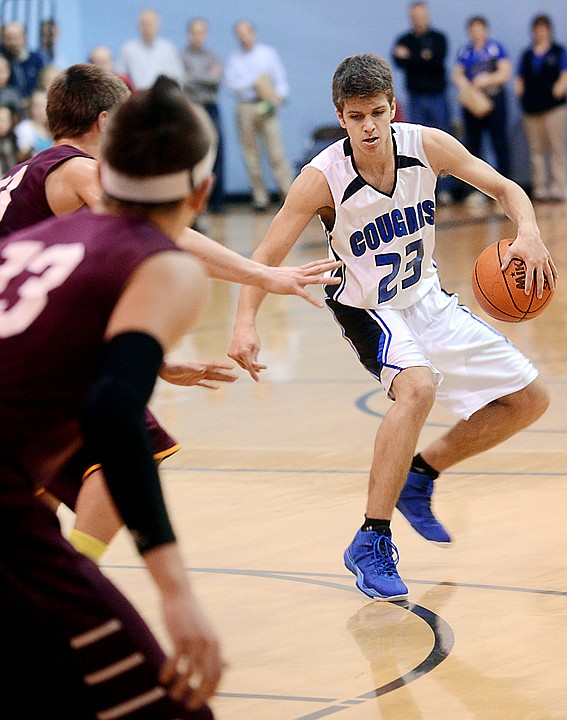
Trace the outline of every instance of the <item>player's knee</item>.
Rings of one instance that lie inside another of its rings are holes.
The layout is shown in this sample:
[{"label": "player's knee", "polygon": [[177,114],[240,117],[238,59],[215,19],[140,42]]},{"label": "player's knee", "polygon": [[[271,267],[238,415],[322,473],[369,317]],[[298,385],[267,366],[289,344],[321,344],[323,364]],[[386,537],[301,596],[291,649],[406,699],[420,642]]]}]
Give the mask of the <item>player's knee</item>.
[{"label": "player's knee", "polygon": [[428,368],[411,368],[401,372],[396,378],[393,387],[396,400],[407,404],[411,407],[413,413],[427,415],[431,409],[435,401],[436,389],[435,379],[433,374]]},{"label": "player's knee", "polygon": [[546,387],[540,381],[535,381],[525,389],[525,393],[524,402],[528,409],[530,409],[535,419],[539,418],[548,408],[550,403],[550,396]]},{"label": "player's knee", "polygon": [[435,386],[433,382],[425,382],[413,388],[412,398],[412,402],[418,412],[420,411],[424,414],[428,414],[434,404],[435,398]]},{"label": "player's knee", "polygon": [[531,423],[538,419],[545,412],[549,406],[550,400],[549,392],[541,382],[536,380],[519,392],[514,394],[514,402],[513,411],[515,415],[524,417],[527,423]]}]

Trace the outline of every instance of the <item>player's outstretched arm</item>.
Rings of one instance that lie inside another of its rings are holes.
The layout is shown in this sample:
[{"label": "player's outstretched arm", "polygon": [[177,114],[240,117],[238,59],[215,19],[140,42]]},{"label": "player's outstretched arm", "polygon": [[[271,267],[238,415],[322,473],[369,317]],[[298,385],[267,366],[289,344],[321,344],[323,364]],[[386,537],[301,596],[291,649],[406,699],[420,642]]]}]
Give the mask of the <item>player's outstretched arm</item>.
[{"label": "player's outstretched arm", "polygon": [[167,382],[174,385],[185,386],[198,386],[216,390],[220,387],[219,383],[230,383],[234,382],[238,379],[238,375],[232,372],[233,364],[208,362],[188,361],[184,360],[182,361],[164,360],[159,372],[159,376]]},{"label": "player's outstretched arm", "polygon": [[130,531],[159,591],[164,620],[174,648],[163,670],[163,682],[167,684],[172,697],[182,700],[190,707],[201,705],[212,695],[219,681],[223,666],[218,639],[192,591],[169,517],[144,420],[144,411],[151,395],[164,356],[196,321],[205,303],[207,284],[205,273],[194,259],[181,253],[160,253],[143,263],[133,274],[109,321],[105,336],[107,343],[100,376],[89,393],[84,414],[84,431],[86,439],[100,458],[108,487],[120,515]]},{"label": "player's outstretched arm", "polygon": [[[306,168],[294,181],[284,204],[273,220],[265,237],[254,252],[253,259],[270,266],[279,265],[287,255],[307,225],[316,214],[324,209],[333,213],[334,209],[332,196],[323,174],[314,168]],[[260,347],[260,341],[255,324],[257,312],[266,293],[261,288],[242,286],[239,297],[238,309],[228,355],[247,371],[255,381],[259,380],[259,372],[267,367],[258,362]],[[311,264],[316,272],[323,269],[323,265],[319,260]],[[330,262],[326,269],[331,270],[339,266],[341,262]],[[340,279],[324,278],[323,283],[336,284]]]},{"label": "player's outstretched arm", "polygon": [[554,290],[557,270],[549,252],[542,240],[532,204],[523,189],[516,183],[503,176],[483,160],[474,156],[457,140],[448,134],[434,128],[424,128],[423,133],[424,148],[432,166],[437,173],[444,171],[464,181],[493,198],[499,203],[503,211],[516,227],[516,238],[503,259],[503,268],[507,267],[514,256],[522,259],[526,265],[526,294],[531,294],[533,280],[535,280],[538,298],[542,296],[545,281]]},{"label": "player's outstretched arm", "polygon": [[161,672],[160,679],[168,688],[172,698],[186,704],[191,710],[202,706],[216,691],[225,666],[216,633],[193,593],[176,544],[164,544],[146,553],[143,558],[160,592],[162,613],[167,631],[173,643],[173,650]]},{"label": "player's outstretched arm", "polygon": [[279,267],[271,267],[264,263],[246,258],[194,230],[187,228],[178,243],[180,247],[190,252],[201,260],[211,278],[257,287],[266,292],[284,295],[296,295],[321,308],[321,303],[305,289],[306,285],[329,283],[328,279],[323,277],[325,273],[336,268],[339,264],[326,258],[299,266]]}]

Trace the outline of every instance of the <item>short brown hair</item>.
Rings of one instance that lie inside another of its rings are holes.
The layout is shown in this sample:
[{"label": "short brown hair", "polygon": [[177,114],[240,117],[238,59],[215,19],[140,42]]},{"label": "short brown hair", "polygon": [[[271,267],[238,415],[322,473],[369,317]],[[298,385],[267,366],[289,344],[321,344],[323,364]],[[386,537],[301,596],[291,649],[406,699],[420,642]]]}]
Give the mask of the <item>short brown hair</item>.
[{"label": "short brown hair", "polygon": [[351,97],[370,98],[380,94],[386,95],[388,102],[392,103],[394,96],[393,80],[390,65],[381,57],[374,54],[352,55],[341,62],[334,73],[332,84],[332,92],[333,102],[338,111],[342,111],[345,101]]},{"label": "short brown hair", "polygon": [[535,16],[532,20],[531,25],[532,31],[536,26],[542,25],[546,27],[551,32],[553,28],[553,25],[551,19],[548,15],[540,14]]},{"label": "short brown hair", "polygon": [[54,140],[65,137],[74,138],[79,137],[87,132],[97,120],[101,112],[108,111],[127,98],[130,92],[125,83],[116,75],[92,64],[76,64],[61,72],[49,86],[47,102],[47,117],[49,130]]},{"label": "short brown hair", "polygon": [[477,15],[469,18],[466,24],[468,30],[474,24],[478,23],[482,25],[486,28],[489,26],[488,21],[484,16]]}]

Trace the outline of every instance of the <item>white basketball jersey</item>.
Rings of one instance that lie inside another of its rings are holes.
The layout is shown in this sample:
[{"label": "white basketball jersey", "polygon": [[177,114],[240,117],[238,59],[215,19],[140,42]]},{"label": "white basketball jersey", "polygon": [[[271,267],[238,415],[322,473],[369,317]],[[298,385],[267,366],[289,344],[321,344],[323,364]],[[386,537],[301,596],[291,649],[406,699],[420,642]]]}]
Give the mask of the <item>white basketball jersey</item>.
[{"label": "white basketball jersey", "polygon": [[329,242],[330,256],[342,260],[343,266],[333,274],[343,277],[340,285],[325,287],[329,296],[340,303],[358,308],[377,309],[385,307],[400,309],[409,307],[425,296],[436,281],[437,271],[432,257],[435,243],[435,195],[436,175],[429,164],[422,145],[422,126],[405,123],[392,123],[396,167],[394,189],[391,196],[378,191],[366,182],[357,172],[349,139],[337,141],[317,155],[307,166],[316,168],[324,174],[333,197],[336,216],[334,227],[330,230],[323,225]]}]

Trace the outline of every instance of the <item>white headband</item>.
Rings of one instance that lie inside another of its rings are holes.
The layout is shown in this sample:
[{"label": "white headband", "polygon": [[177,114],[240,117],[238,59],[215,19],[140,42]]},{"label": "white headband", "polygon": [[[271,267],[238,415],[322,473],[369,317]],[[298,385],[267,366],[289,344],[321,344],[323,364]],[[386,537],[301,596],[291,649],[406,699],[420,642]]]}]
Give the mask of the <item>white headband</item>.
[{"label": "white headband", "polygon": [[143,177],[135,177],[121,173],[111,167],[106,162],[101,162],[100,167],[102,188],[111,196],[120,200],[138,202],[152,202],[156,203],[180,200],[188,196],[192,190],[197,189],[211,174],[216,156],[215,147],[210,147],[205,157],[191,169],[157,176]]}]

